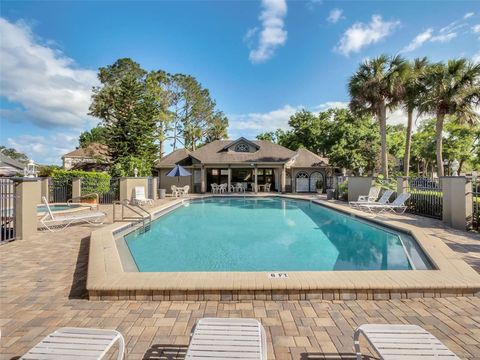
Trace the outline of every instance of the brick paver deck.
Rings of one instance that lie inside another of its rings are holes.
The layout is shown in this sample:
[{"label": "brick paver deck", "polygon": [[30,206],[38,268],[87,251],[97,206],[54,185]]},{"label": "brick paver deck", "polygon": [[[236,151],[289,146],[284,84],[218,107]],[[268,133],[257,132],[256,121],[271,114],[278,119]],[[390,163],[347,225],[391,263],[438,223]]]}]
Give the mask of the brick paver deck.
[{"label": "brick paver deck", "polygon": [[[182,359],[188,342],[190,330],[197,319],[206,316],[233,317],[254,317],[260,320],[267,330],[269,359],[344,359],[353,358],[352,330],[360,323],[404,323],[417,324],[430,331],[462,358],[480,359],[480,298],[431,298],[379,301],[247,301],[239,302],[199,301],[195,302],[155,301],[90,301],[85,299],[85,286],[89,244],[89,234],[92,228],[88,226],[74,226],[59,233],[42,233],[27,241],[17,241],[0,246],[0,326],[1,332],[0,359],[11,359],[20,356],[49,333],[62,326],[113,328],[122,332],[127,341],[127,359]],[[441,238],[478,270],[480,266],[479,236],[444,228],[438,221],[408,216],[405,220],[415,222]]]}]

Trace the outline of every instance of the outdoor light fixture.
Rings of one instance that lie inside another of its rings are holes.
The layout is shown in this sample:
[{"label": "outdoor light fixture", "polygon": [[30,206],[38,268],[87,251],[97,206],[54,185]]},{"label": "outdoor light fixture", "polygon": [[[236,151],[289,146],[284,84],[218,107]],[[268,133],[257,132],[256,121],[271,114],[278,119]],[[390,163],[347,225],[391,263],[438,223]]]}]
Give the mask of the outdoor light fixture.
[{"label": "outdoor light fixture", "polygon": [[363,176],[364,170],[363,166],[362,168],[361,166],[359,169],[359,175],[362,176]]},{"label": "outdoor light fixture", "polygon": [[24,169],[24,176],[27,177],[32,178],[37,177],[37,167],[32,159],[30,159],[27,165]]},{"label": "outdoor light fixture", "polygon": [[451,164],[451,169],[453,173],[452,176],[458,176],[459,164],[458,160],[454,159],[452,163]]},{"label": "outdoor light fixture", "polygon": [[134,171],[134,177],[138,177],[138,170],[135,166]]},{"label": "outdoor light fixture", "polygon": [[345,178],[346,175],[346,171],[347,173],[346,168],[342,168],[342,173]]}]

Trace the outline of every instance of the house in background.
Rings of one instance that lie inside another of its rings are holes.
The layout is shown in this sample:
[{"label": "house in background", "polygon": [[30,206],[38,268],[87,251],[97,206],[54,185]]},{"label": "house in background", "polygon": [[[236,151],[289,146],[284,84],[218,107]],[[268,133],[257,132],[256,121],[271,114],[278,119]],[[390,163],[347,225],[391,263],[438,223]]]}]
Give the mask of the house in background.
[{"label": "house in background", "polygon": [[[328,164],[328,159],[319,156],[305,149],[294,151],[268,141],[258,140],[248,140],[242,137],[236,140],[217,140],[205,145],[194,151],[188,151],[184,149],[177,150],[160,159],[156,164],[159,178],[159,187],[170,191],[172,185],[189,185],[195,193],[204,193],[210,191],[212,183],[234,185],[241,182],[248,191],[255,191],[262,185],[271,184],[271,190],[281,192],[315,192],[317,180],[322,180],[324,185],[328,177],[334,174],[335,169]],[[191,172],[192,176],[177,179],[165,176],[177,163]]]},{"label": "house in background", "polygon": [[17,160],[11,158],[1,153],[0,154],[0,177],[8,177],[15,176],[20,173],[23,174],[24,172],[25,164]]},{"label": "house in background", "polygon": [[108,153],[108,146],[98,143],[91,143],[86,147],[77,149],[62,156],[63,168],[67,170],[105,171],[108,170],[110,162],[110,157]]}]

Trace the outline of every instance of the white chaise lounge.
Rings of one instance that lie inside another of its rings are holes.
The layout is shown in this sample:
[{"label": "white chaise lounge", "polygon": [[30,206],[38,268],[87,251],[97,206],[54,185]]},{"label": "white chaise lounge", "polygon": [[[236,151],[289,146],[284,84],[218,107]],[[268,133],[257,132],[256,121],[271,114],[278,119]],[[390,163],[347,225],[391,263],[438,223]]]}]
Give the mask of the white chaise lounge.
[{"label": "white chaise lounge", "polygon": [[72,224],[77,223],[81,223],[85,222],[94,225],[99,225],[103,224],[107,215],[106,213],[99,211],[74,212],[61,215],[54,215],[45,196],[43,195],[42,200],[47,209],[47,213],[39,220],[39,229],[47,229],[52,232],[61,230],[66,228]]},{"label": "white chaise lounge", "polygon": [[357,200],[359,202],[375,202],[378,198],[381,189],[378,187],[371,187],[369,190],[369,191],[368,195],[360,195]]},{"label": "white chaise lounge", "polygon": [[388,202],[394,191],[392,190],[386,190],[382,195],[378,201],[372,201],[374,202],[368,201],[351,201],[350,200],[349,205],[354,208],[359,206],[357,205],[372,204],[378,204],[383,205],[388,204]]},{"label": "white chaise lounge", "polygon": [[410,198],[411,194],[406,192],[401,193],[392,203],[388,204],[381,204],[365,202],[366,203],[358,203],[356,206],[362,210],[365,210],[371,212],[379,212],[379,213],[388,211],[397,213],[402,214],[406,211],[407,207],[404,203]]},{"label": "white chaise lounge", "polygon": [[125,348],[125,342],[123,336],[117,331],[111,330],[80,328],[60,328],[46,337],[33,348],[20,358],[26,360],[57,360],[102,359],[113,345],[118,341],[118,351],[117,360],[124,360]]},{"label": "white chaise lounge", "polygon": [[365,324],[360,326],[355,330],[354,337],[354,343],[357,360],[362,360],[362,355],[360,348],[359,338],[362,334],[367,340],[375,351],[379,354],[380,358],[384,360],[428,360],[432,359],[441,360],[449,360],[460,359],[433,335],[417,325],[399,325],[377,324]]},{"label": "white chaise lounge", "polygon": [[264,328],[257,320],[253,319],[231,318],[203,318],[197,323],[192,332],[190,341],[185,360],[231,359],[251,359],[266,360],[267,356],[266,337]]},{"label": "white chaise lounge", "polygon": [[153,206],[153,200],[146,197],[145,191],[145,187],[143,186],[135,186],[134,191],[134,197],[133,202],[138,205],[144,205],[148,204]]}]

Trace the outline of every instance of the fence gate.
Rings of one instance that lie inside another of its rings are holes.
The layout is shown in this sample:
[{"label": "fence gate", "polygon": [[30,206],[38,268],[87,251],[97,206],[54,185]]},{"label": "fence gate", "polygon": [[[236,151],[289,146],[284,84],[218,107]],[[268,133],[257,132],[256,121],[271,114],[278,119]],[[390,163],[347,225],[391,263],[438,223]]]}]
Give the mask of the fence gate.
[{"label": "fence gate", "polygon": [[0,239],[0,243],[8,242],[15,239],[15,230],[14,226],[15,218],[15,196],[14,181],[10,179],[0,179],[0,214],[1,218]]},{"label": "fence gate", "polygon": [[98,193],[99,199],[99,204],[111,204],[115,201],[120,199],[120,178],[110,178],[109,183],[108,189],[104,189],[101,191],[96,190],[99,184],[102,180],[94,178],[81,178],[81,185],[82,195],[87,195],[88,192],[93,192]]},{"label": "fence gate", "polygon": [[49,181],[49,197],[48,201],[54,203],[65,203],[72,198],[72,183],[71,179],[57,179],[49,178],[48,183]]},{"label": "fence gate", "polygon": [[480,181],[477,179],[472,179],[472,199],[473,203],[472,206],[473,211],[472,218],[472,228],[475,230],[480,230]]},{"label": "fence gate", "polygon": [[443,211],[443,196],[440,179],[420,178],[413,178],[409,180],[408,186],[411,196],[407,204],[408,205],[407,212],[413,213],[419,215],[440,219],[442,219]]},{"label": "fence gate", "polygon": [[148,177],[147,180],[147,198],[152,199],[153,199],[153,195],[154,191],[153,187],[154,185],[153,177]]}]

